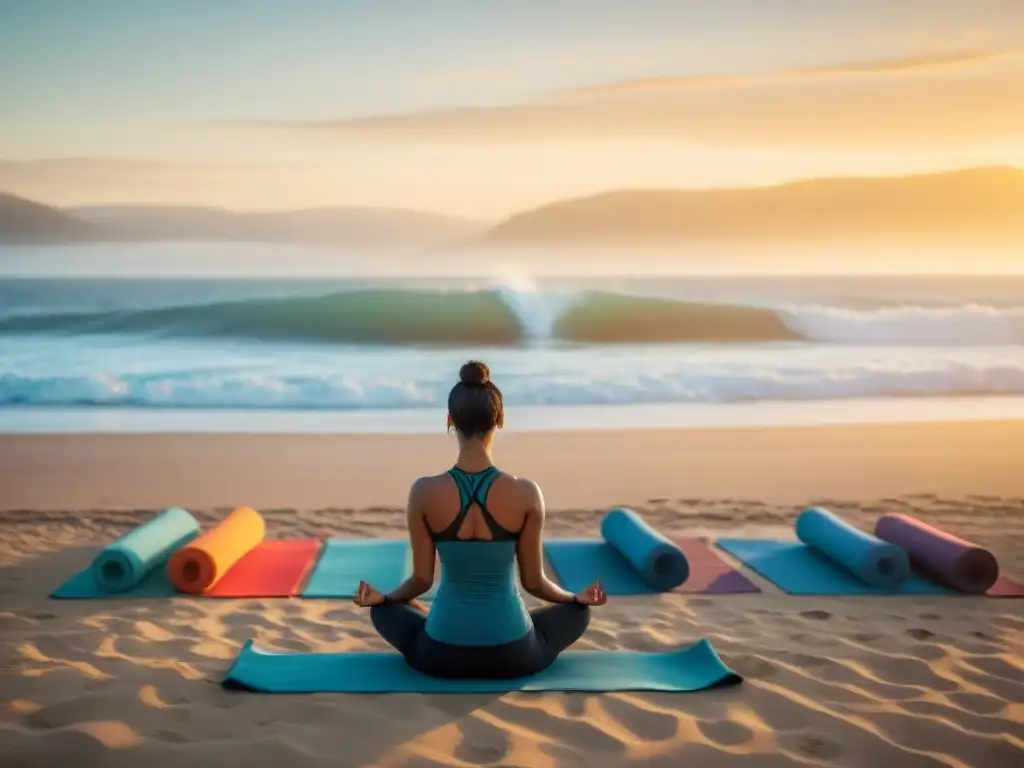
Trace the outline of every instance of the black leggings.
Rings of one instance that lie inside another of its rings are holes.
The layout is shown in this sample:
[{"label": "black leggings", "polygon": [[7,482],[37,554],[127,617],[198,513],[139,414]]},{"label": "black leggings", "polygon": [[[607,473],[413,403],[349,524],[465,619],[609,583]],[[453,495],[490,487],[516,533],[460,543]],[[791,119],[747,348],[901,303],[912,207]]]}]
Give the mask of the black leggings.
[{"label": "black leggings", "polygon": [[430,676],[447,678],[506,679],[532,675],[548,667],[562,651],[582,636],[591,620],[588,606],[574,603],[549,605],[531,612],[533,628],[526,636],[506,644],[481,646],[464,646],[440,642],[430,637],[425,630],[426,615],[408,604],[386,603],[371,608],[372,622],[380,635],[400,652],[409,666]]}]

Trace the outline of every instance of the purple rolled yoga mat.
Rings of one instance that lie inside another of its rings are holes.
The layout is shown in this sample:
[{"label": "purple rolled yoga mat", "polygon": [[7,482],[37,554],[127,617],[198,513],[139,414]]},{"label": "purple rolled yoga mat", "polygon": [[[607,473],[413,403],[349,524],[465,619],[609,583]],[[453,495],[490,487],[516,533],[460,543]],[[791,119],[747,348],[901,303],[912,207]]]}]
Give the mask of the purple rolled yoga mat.
[{"label": "purple rolled yoga mat", "polygon": [[913,565],[919,570],[943,584],[959,591],[972,594],[983,594],[999,580],[999,569],[997,561],[992,553],[977,545],[954,536],[914,518],[903,514],[885,514],[879,518],[875,528],[875,535],[879,538],[901,547],[907,552]]}]

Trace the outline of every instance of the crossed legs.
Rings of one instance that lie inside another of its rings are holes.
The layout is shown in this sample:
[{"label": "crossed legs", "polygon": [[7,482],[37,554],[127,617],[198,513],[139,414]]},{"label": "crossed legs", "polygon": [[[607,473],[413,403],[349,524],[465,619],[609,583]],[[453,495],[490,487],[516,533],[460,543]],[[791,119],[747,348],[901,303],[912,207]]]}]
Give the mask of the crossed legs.
[{"label": "crossed legs", "polygon": [[486,677],[499,678],[520,677],[539,672],[551,664],[559,654],[583,635],[589,625],[590,612],[587,606],[576,604],[554,604],[530,611],[535,630],[521,639],[497,646],[457,646],[438,642],[428,636],[425,629],[426,615],[408,604],[386,603],[371,608],[371,619],[380,636],[397,650],[411,667],[428,674],[440,677]]}]

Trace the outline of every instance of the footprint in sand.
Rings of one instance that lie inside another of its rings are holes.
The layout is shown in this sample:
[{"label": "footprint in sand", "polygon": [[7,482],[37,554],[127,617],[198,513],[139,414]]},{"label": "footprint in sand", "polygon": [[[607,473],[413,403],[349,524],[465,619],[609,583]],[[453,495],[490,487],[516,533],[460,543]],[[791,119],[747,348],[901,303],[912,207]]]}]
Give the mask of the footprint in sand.
[{"label": "footprint in sand", "polygon": [[871,633],[855,633],[850,637],[855,641],[859,643],[870,643],[879,639],[882,635]]},{"label": "footprint in sand", "polygon": [[789,734],[779,739],[782,746],[798,753],[816,758],[826,760],[832,760],[842,755],[842,750],[840,746],[830,741],[814,735],[804,734]]},{"label": "footprint in sand", "polygon": [[830,612],[822,610],[810,610],[801,612],[799,615],[804,618],[823,621],[831,619],[833,616]]},{"label": "footprint in sand", "polygon": [[755,656],[735,656],[728,660],[728,665],[745,678],[752,679],[765,679],[772,676],[776,672],[776,667],[769,661],[763,658]]},{"label": "footprint in sand", "polygon": [[895,506],[906,506],[907,502],[901,499],[897,498],[887,498],[882,500],[882,505]]},{"label": "footprint in sand", "polygon": [[919,618],[925,620],[941,620],[942,617],[940,615],[933,613],[925,613],[919,615]]},{"label": "footprint in sand", "polygon": [[931,639],[935,637],[935,633],[923,628],[914,628],[906,630],[905,634],[916,640],[922,641]]},{"label": "footprint in sand", "polygon": [[151,737],[157,741],[172,744],[181,744],[186,743],[190,740],[187,736],[175,731],[166,729],[155,732]]},{"label": "footprint in sand", "polygon": [[716,721],[705,721],[697,720],[696,725],[700,732],[710,741],[717,746],[736,747],[752,742],[755,733],[746,725],[728,720]]},{"label": "footprint in sand", "polygon": [[478,765],[488,765],[501,762],[507,756],[509,747],[508,734],[501,732],[497,728],[489,727],[481,734],[473,732],[463,732],[461,741],[454,753],[454,757],[467,763]]},{"label": "footprint in sand", "polygon": [[294,639],[286,638],[277,641],[277,645],[287,650],[299,652],[307,652],[311,650],[309,644],[299,639]]}]

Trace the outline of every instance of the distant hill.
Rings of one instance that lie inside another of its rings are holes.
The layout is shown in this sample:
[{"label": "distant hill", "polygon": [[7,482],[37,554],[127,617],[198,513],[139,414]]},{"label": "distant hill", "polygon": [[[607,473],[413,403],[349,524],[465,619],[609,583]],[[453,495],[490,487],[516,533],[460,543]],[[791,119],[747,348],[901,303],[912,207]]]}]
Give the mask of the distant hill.
[{"label": "distant hill", "polygon": [[0,242],[215,240],[327,245],[394,252],[417,252],[426,257],[481,248],[514,249],[523,246],[615,246],[627,243],[652,246],[701,244],[758,248],[782,244],[951,244],[966,242],[1024,245],[1024,169],[992,167],[904,177],[814,179],[769,187],[698,190],[623,190],[549,204],[513,216],[494,226],[466,219],[399,209],[359,208],[323,208],[291,211],[243,212],[214,208],[114,205],[59,210],[0,193]]},{"label": "distant hill", "polygon": [[0,242],[12,243],[61,242],[76,241],[93,238],[95,228],[90,224],[70,217],[60,210],[8,194],[0,193]]},{"label": "distant hill", "polygon": [[197,239],[332,245],[354,247],[401,249],[417,249],[472,236],[484,230],[486,225],[467,219],[400,209],[356,208],[324,208],[289,211],[241,212],[215,208],[146,206],[89,206],[67,210],[75,218],[100,226],[114,238],[141,241]]},{"label": "distant hill", "polygon": [[761,188],[694,190],[625,190],[558,202],[512,216],[465,246],[593,245],[627,241],[651,244],[717,243],[734,245],[751,244],[870,241],[894,243],[946,241],[960,237],[1024,242],[1024,171],[1013,168],[976,168],[959,171],[904,177],[817,179]]},{"label": "distant hill", "polygon": [[144,206],[91,206],[61,210],[0,192],[0,243],[128,242],[181,240],[216,240],[326,245],[367,249],[416,250],[474,236],[486,228],[485,224],[461,218],[399,209],[328,208],[273,212],[238,212],[217,208]]}]

